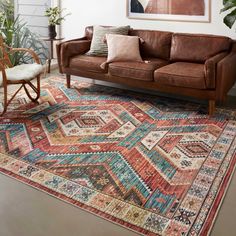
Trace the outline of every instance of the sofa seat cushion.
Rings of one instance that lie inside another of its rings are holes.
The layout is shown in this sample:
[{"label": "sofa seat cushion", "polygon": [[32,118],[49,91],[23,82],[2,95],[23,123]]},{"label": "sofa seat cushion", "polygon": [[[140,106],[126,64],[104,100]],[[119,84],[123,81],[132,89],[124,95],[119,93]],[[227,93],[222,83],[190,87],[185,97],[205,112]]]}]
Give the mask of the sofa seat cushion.
[{"label": "sofa seat cushion", "polygon": [[180,62],[179,62],[168,65],[156,70],[154,74],[154,80],[158,83],[166,85],[175,86],[198,89],[206,89],[205,75],[204,68],[204,64],[190,63]]},{"label": "sofa seat cushion", "polygon": [[100,65],[105,62],[107,58],[105,57],[99,57],[83,55],[77,55],[79,56],[72,57],[70,60],[69,68],[74,68],[78,70],[82,70],[92,72],[103,73],[107,73],[107,68],[101,68]]},{"label": "sofa seat cushion", "polygon": [[130,78],[139,80],[148,81],[153,81],[154,77],[154,71],[162,66],[166,65],[169,63],[165,60],[156,58],[144,58],[145,62],[114,62],[110,64],[109,65],[109,73],[114,76]]}]

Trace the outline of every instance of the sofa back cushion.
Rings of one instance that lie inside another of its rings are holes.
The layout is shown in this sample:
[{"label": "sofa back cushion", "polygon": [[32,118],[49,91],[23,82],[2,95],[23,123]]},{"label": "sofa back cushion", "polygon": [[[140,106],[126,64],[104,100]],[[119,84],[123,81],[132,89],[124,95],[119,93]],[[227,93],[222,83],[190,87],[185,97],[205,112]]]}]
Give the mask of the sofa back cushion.
[{"label": "sofa back cushion", "polygon": [[170,57],[171,61],[184,61],[204,63],[207,59],[219,53],[229,50],[231,45],[232,40],[230,38],[222,36],[207,35],[199,34],[187,34],[175,33],[177,34],[173,34],[172,38],[171,55]]},{"label": "sofa back cushion", "polygon": [[171,44],[172,33],[170,32],[161,31],[145,30],[133,30],[131,29],[129,33],[132,36],[137,36],[143,39],[144,43],[140,46],[140,51],[142,56],[147,57],[155,57],[167,60],[169,60],[170,56],[170,52]]},{"label": "sofa back cushion", "polygon": [[[94,26],[87,26],[85,29],[85,38],[86,36],[88,40],[92,40],[93,36],[94,28]],[[110,26],[102,26],[106,28],[112,27]]]}]

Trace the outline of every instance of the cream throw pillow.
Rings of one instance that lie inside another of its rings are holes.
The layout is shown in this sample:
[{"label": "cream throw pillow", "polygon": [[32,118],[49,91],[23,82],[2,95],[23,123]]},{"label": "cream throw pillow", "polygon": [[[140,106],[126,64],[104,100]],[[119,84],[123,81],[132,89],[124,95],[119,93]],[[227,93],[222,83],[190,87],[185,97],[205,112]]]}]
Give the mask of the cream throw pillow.
[{"label": "cream throw pillow", "polygon": [[140,38],[137,36],[129,36],[110,34],[106,34],[106,38],[108,47],[108,57],[106,62],[102,64],[101,63],[101,68],[105,68],[106,64],[113,62],[120,61],[118,62],[125,61],[132,61],[143,62],[143,61],[140,54],[139,46],[140,42]]}]

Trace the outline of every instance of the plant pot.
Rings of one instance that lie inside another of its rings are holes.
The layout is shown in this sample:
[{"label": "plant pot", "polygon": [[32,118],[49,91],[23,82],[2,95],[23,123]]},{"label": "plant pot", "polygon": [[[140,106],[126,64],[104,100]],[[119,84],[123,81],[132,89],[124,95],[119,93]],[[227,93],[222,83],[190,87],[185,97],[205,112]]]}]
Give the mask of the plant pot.
[{"label": "plant pot", "polygon": [[49,35],[48,35],[50,39],[55,39],[57,35],[56,30],[56,26],[54,25],[49,25],[48,27]]}]

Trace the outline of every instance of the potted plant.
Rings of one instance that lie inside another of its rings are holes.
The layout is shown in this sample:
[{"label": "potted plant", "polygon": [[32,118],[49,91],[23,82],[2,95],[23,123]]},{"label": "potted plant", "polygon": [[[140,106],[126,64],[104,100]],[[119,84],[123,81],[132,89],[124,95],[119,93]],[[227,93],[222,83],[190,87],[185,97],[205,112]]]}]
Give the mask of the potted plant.
[{"label": "potted plant", "polygon": [[64,9],[60,9],[59,7],[51,7],[46,10],[45,15],[46,16],[48,17],[49,25],[48,27],[49,31],[49,35],[50,39],[54,39],[56,36],[57,35],[56,30],[56,25],[61,25],[62,21],[64,21],[66,16],[70,15],[68,14],[62,16],[62,11],[63,13]]},{"label": "potted plant", "polygon": [[[32,48],[40,58],[41,62],[44,63],[48,57],[48,51],[47,47],[44,42],[40,38],[40,36],[30,31],[30,30],[27,26],[26,22],[22,21],[18,16],[14,18],[14,0],[0,0],[0,35],[4,38],[4,42],[9,46],[15,48]],[[21,52],[17,52],[10,55],[11,63],[15,66],[24,63],[32,63],[32,57],[27,54]],[[1,49],[0,52],[1,55]]]},{"label": "potted plant", "polygon": [[226,25],[231,29],[234,24],[236,20],[236,0],[223,0],[223,5],[225,6],[221,9],[221,13],[224,12],[228,12],[228,13],[224,18],[224,20],[223,20]]}]

